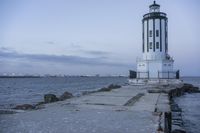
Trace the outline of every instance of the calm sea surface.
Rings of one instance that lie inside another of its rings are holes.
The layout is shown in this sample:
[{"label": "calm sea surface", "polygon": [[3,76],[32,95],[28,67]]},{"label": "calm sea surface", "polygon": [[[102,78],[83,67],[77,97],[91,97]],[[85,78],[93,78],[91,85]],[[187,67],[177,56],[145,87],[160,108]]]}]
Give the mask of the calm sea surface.
[{"label": "calm sea surface", "polygon": [[44,94],[51,93],[55,94],[59,96],[60,95],[64,92],[67,91],[72,93],[75,95],[79,95],[84,91],[92,90],[100,88],[107,86],[111,84],[117,84],[122,85],[126,83],[127,83],[127,78],[123,77],[53,77],[51,78],[0,78],[0,109],[5,108],[9,108],[13,107],[18,104],[25,104],[23,103],[33,104],[43,100],[43,98]]}]

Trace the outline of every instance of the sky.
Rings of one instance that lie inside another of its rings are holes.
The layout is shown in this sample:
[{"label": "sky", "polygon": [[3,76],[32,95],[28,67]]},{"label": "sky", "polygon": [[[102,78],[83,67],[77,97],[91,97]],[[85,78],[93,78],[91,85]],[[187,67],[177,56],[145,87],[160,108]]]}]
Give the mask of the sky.
[{"label": "sky", "polygon": [[[29,74],[55,74],[78,75],[93,75],[97,74],[104,75],[128,75],[129,69],[136,70],[136,58],[141,56],[142,52],[142,16],[149,11],[149,5],[153,3],[153,0],[0,0],[0,74],[6,73]],[[168,18],[169,54],[175,59],[174,70],[180,70],[182,76],[200,76],[200,44],[199,40],[200,30],[200,0],[157,0],[156,2],[161,5],[161,11],[167,13]]]}]

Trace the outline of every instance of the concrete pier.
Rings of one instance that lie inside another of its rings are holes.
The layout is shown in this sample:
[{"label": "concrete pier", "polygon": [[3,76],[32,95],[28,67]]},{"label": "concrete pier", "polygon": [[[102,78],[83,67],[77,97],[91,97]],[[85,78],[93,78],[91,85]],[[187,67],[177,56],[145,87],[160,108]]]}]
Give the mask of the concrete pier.
[{"label": "concrete pier", "polygon": [[169,95],[168,95],[171,91],[182,87],[184,83],[175,83],[170,85],[162,84],[156,84],[130,85],[124,86],[118,89],[114,89],[108,92],[101,92],[93,93],[86,95],[72,98],[67,100],[49,104],[45,104],[43,109],[28,111],[23,112],[14,114],[0,115],[0,132],[6,133],[19,132],[25,133],[32,132],[71,133],[171,133],[171,112]]}]

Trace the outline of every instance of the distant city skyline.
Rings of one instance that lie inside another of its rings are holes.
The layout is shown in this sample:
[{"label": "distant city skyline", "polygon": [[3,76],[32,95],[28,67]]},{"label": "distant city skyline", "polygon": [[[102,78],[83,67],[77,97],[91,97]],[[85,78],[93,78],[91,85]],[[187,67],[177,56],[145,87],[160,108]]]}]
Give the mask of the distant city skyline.
[{"label": "distant city skyline", "polygon": [[[84,75],[93,75],[97,74],[104,75],[128,75],[128,69],[136,70],[136,58],[141,56],[142,46],[142,18],[145,13],[148,13],[148,6],[153,3],[153,0],[72,0],[16,0],[0,0],[0,67],[1,65],[0,73],[37,74],[45,75],[43,74]],[[198,58],[200,57],[200,51],[199,34],[200,28],[199,24],[200,20],[200,0],[157,0],[156,2],[161,5],[161,12],[166,12],[168,17],[169,45],[169,54],[175,59],[174,68],[181,70],[181,76],[200,76],[200,62]]]}]

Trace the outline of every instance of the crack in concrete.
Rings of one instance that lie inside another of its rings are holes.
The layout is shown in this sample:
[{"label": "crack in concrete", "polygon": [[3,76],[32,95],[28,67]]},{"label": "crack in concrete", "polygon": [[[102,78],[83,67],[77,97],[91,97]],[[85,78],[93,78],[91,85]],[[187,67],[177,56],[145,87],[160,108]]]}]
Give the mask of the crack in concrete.
[{"label": "crack in concrete", "polygon": [[138,93],[138,94],[127,101],[124,105],[125,106],[133,106],[141,97],[145,95],[144,93]]}]

